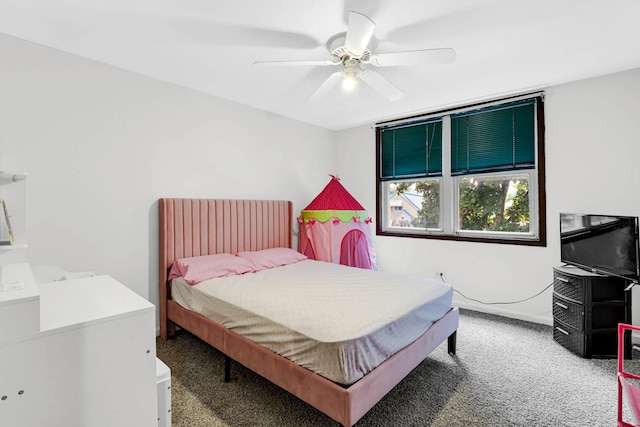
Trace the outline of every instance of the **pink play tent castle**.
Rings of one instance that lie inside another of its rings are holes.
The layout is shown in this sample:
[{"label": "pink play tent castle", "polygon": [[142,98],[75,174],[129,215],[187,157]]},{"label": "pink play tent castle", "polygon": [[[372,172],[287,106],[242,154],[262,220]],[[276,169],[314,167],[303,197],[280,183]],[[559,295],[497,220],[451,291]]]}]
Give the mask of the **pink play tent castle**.
[{"label": "pink play tent castle", "polygon": [[356,267],[373,270],[377,269],[376,257],[370,230],[371,219],[360,203],[343,187],[338,178],[332,175],[329,183],[303,211],[298,219],[299,225],[299,251],[312,259],[336,263]]}]

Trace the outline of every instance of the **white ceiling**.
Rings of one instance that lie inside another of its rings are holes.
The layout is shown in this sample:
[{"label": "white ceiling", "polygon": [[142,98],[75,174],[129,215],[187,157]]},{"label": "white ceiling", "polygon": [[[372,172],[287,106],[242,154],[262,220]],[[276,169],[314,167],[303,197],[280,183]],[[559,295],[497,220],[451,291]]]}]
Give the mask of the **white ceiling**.
[{"label": "white ceiling", "polygon": [[[295,119],[331,129],[338,130],[378,121],[546,87],[566,82],[640,67],[640,0],[630,0],[249,0],[0,0],[0,32]],[[324,43],[333,35],[345,31],[349,10],[361,12],[376,22],[374,37],[379,41],[374,53],[450,47],[457,52],[456,62],[448,65],[377,68],[379,72],[407,94],[404,98],[391,103],[361,82],[354,92],[345,93],[338,87],[322,99],[305,101],[335,68],[329,67],[258,68],[251,65],[253,61],[330,59]]]}]

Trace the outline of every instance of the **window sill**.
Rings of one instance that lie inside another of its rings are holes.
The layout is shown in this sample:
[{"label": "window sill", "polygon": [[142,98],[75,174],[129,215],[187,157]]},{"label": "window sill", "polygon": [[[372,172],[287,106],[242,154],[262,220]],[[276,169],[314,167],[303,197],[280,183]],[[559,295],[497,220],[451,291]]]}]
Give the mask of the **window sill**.
[{"label": "window sill", "polygon": [[529,246],[535,246],[546,247],[546,237],[542,236],[536,239],[534,238],[520,239],[510,238],[510,239],[494,237],[476,237],[456,235],[437,234],[435,233],[430,234],[411,232],[404,232],[384,230],[376,230],[376,236],[401,237],[442,240],[469,242],[503,244]]}]

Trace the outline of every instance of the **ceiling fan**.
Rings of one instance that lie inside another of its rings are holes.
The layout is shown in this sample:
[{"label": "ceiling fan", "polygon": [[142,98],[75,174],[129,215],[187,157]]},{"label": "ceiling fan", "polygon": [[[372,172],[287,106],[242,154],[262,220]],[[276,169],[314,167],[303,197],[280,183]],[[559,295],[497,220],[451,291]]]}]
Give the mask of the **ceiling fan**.
[{"label": "ceiling fan", "polygon": [[362,64],[376,67],[399,66],[410,66],[434,64],[445,64],[453,62],[456,56],[455,50],[448,48],[428,49],[376,54],[372,53],[377,44],[373,34],[376,24],[369,18],[363,14],[351,11],[348,19],[347,32],[336,34],[327,41],[326,46],[330,54],[330,59],[322,60],[264,61],[255,61],[253,66],[342,66],[341,70],[330,75],[310,97],[307,101],[322,96],[331,90],[341,81],[344,89],[349,90],[354,88],[358,80],[362,80],[372,88],[391,101],[396,101],[404,96],[404,92],[374,69],[361,67]]}]

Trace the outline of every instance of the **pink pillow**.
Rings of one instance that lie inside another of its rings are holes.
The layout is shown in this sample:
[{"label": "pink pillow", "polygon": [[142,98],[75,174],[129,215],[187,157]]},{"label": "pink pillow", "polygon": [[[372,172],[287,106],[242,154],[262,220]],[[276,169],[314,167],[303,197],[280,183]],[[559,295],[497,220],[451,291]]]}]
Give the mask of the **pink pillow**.
[{"label": "pink pillow", "polygon": [[246,252],[241,252],[237,254],[238,257],[249,260],[253,265],[255,271],[291,264],[308,258],[306,256],[290,248],[272,248],[258,251]]},{"label": "pink pillow", "polygon": [[212,278],[241,274],[255,271],[253,264],[247,260],[227,253],[209,255],[178,259],[172,265],[169,276],[169,280],[179,277],[183,277],[186,283],[193,285]]}]

